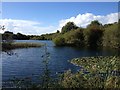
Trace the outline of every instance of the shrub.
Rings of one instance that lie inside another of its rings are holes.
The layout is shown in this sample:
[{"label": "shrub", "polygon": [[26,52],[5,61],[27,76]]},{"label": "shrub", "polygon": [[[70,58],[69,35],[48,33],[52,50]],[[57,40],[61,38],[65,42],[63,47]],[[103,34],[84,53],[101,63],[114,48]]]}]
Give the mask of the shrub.
[{"label": "shrub", "polygon": [[54,42],[56,46],[64,46],[65,44],[65,39],[64,38],[59,36],[60,37],[55,37],[57,38],[53,39],[53,43]]}]

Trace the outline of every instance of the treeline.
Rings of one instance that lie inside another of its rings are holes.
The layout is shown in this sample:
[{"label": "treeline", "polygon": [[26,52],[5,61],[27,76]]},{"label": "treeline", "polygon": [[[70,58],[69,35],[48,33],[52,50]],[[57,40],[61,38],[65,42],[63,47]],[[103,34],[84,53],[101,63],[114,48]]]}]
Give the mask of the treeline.
[{"label": "treeline", "polygon": [[31,40],[52,40],[55,36],[56,38],[58,34],[59,36],[60,31],[59,33],[58,29],[56,33],[45,34],[39,35],[41,36],[33,35],[29,36]]},{"label": "treeline", "polygon": [[31,38],[25,35],[20,33],[14,34],[14,33],[9,31],[5,31],[2,35],[2,40],[29,40]]},{"label": "treeline", "polygon": [[5,40],[9,39],[10,40],[52,40],[54,36],[55,37],[58,35],[59,31],[58,31],[55,33],[46,34],[38,35],[25,35],[20,33],[14,34],[14,33],[9,31],[5,31],[2,35],[2,39]]},{"label": "treeline", "polygon": [[60,34],[59,32],[59,36],[58,34],[56,38],[55,36],[53,40],[57,47],[58,46],[67,46],[65,45],[72,46],[82,47],[95,48],[107,47],[114,48],[120,48],[120,32],[119,30],[120,20],[117,22],[111,24],[107,24],[103,25],[99,22],[96,20],[94,21],[93,21],[85,28],[80,27],[76,26],[73,22],[69,22],[64,26],[62,27],[61,32]]}]

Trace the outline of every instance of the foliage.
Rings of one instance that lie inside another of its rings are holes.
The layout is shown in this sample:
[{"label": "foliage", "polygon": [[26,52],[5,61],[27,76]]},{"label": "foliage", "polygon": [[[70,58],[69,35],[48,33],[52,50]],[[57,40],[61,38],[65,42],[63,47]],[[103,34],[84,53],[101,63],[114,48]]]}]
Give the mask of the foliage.
[{"label": "foliage", "polygon": [[5,32],[2,36],[2,42],[8,43],[12,43],[13,41],[13,32],[5,31]]},{"label": "foliage", "polygon": [[85,29],[81,28],[77,28],[76,30],[72,30],[67,33],[64,34],[65,42],[65,44],[66,42],[68,46],[69,45],[82,46],[80,47],[84,46],[84,39],[83,30]]},{"label": "foliage", "polygon": [[[114,22],[116,23],[102,25],[101,23],[96,20],[94,21],[93,21],[85,28],[77,27],[73,22],[69,22],[61,29],[61,33],[58,34],[56,38],[55,36],[53,40],[56,45],[60,46],[60,45],[62,46],[63,44],[59,44],[59,42],[61,43],[62,41],[60,42],[60,38],[64,39],[64,44],[66,46],[73,46],[90,48],[94,49],[108,47],[112,48],[116,48],[120,49],[120,34],[119,29],[118,29],[120,25],[120,21],[118,22]],[[54,41],[55,39],[56,41],[56,42]],[[73,28],[74,27],[76,28]]]},{"label": "foliage", "polygon": [[84,31],[85,35],[85,38],[86,44],[88,47],[93,48],[100,47],[102,44],[102,40],[103,32],[102,23],[101,25],[98,21],[94,20],[96,21],[92,21],[91,24],[88,25],[86,30]]},{"label": "foliage", "polygon": [[9,31],[5,31],[2,35],[2,39],[5,40],[28,40],[29,38],[29,37],[20,33],[14,34],[14,33]]},{"label": "foliage", "polygon": [[57,38],[53,39],[53,42],[58,46],[64,46],[65,44],[65,39],[62,37],[55,37]]},{"label": "foliage", "polygon": [[120,76],[119,78],[120,74],[120,61],[119,63],[120,57],[118,56],[111,56],[105,57],[99,56],[97,57],[90,57],[76,58],[71,60],[71,64],[72,63],[76,65],[81,67],[80,71],[76,72],[78,73],[73,74],[69,71],[67,71],[67,72],[63,74],[62,80],[60,82],[63,87],[68,88],[99,88],[103,89],[114,88],[120,88]]},{"label": "foliage", "polygon": [[104,36],[103,39],[104,37],[103,42],[103,46],[113,48],[120,48],[120,33],[118,25],[118,23],[114,23],[114,24],[110,26],[105,28]]},{"label": "foliage", "polygon": [[84,86],[85,81],[87,81],[82,77],[83,76],[78,73],[74,74],[71,73],[71,70],[66,71],[65,73],[63,73],[61,81],[58,83],[64,88],[83,88]]},{"label": "foliage", "polygon": [[[62,27],[61,31],[61,33],[58,29],[57,32],[48,34],[36,35],[25,35],[20,33],[14,34],[11,32],[7,31],[3,34],[2,35],[2,39],[7,41],[18,40],[30,40],[28,39],[33,40],[53,40],[56,45],[57,46],[61,46],[65,45],[81,47],[96,48],[108,47],[113,48],[120,48],[120,33],[118,27],[119,29],[120,23],[120,19],[119,22],[117,22],[109,24],[102,25],[101,23],[96,20],[92,21],[86,28],[82,28],[75,25],[74,22],[69,22],[64,26]],[[2,26],[1,25],[1,30],[2,30],[6,27]],[[63,41],[60,41],[61,40]]]},{"label": "foliage", "polygon": [[96,29],[102,27],[102,24],[97,20],[93,20],[95,21],[91,21],[91,23],[86,27],[88,28],[92,28]]},{"label": "foliage", "polygon": [[29,38],[29,37],[20,33],[15,34],[17,35],[13,35],[13,38],[17,40],[28,40]]},{"label": "foliage", "polygon": [[78,28],[73,22],[69,22],[64,26],[62,28],[61,33],[65,33],[71,31],[73,28],[73,30]]}]

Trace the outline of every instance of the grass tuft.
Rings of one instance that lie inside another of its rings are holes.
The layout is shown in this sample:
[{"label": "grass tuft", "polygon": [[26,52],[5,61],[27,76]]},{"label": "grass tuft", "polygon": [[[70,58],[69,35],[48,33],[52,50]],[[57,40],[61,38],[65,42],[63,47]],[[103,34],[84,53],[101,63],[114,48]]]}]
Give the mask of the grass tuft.
[{"label": "grass tuft", "polygon": [[41,47],[43,45],[39,43],[32,43],[22,42],[24,43],[19,42],[15,42],[13,43],[2,43],[2,50],[4,51],[5,50],[9,50],[21,48],[30,48],[35,47],[33,48],[37,47]]}]

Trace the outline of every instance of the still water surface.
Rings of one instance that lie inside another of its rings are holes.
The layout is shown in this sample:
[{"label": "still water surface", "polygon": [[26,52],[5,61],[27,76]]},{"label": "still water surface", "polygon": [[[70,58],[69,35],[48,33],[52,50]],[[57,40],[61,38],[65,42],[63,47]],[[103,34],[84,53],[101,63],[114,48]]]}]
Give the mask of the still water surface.
[{"label": "still water surface", "polygon": [[[7,53],[2,53],[2,76],[3,82],[8,80],[14,77],[22,78],[25,77],[32,77],[33,81],[37,81],[39,79],[43,72],[44,66],[43,62],[43,58],[40,56],[44,55],[45,52],[44,47],[41,47],[37,48],[32,48],[16,49],[12,51],[16,54],[10,55],[12,56],[5,54]],[[93,56],[104,55],[104,56],[113,55],[115,54],[115,51],[113,50],[91,50],[81,49],[70,47],[55,47],[54,43],[52,41],[48,41],[32,40],[20,40],[16,42],[29,42],[46,43],[47,45],[47,50],[50,54],[50,57],[48,67],[51,73],[52,78],[53,77],[56,77],[58,73],[60,73],[64,72],[69,69],[71,69],[72,72],[77,72],[75,71],[79,70],[79,67],[75,66],[67,61],[77,57]]]}]

